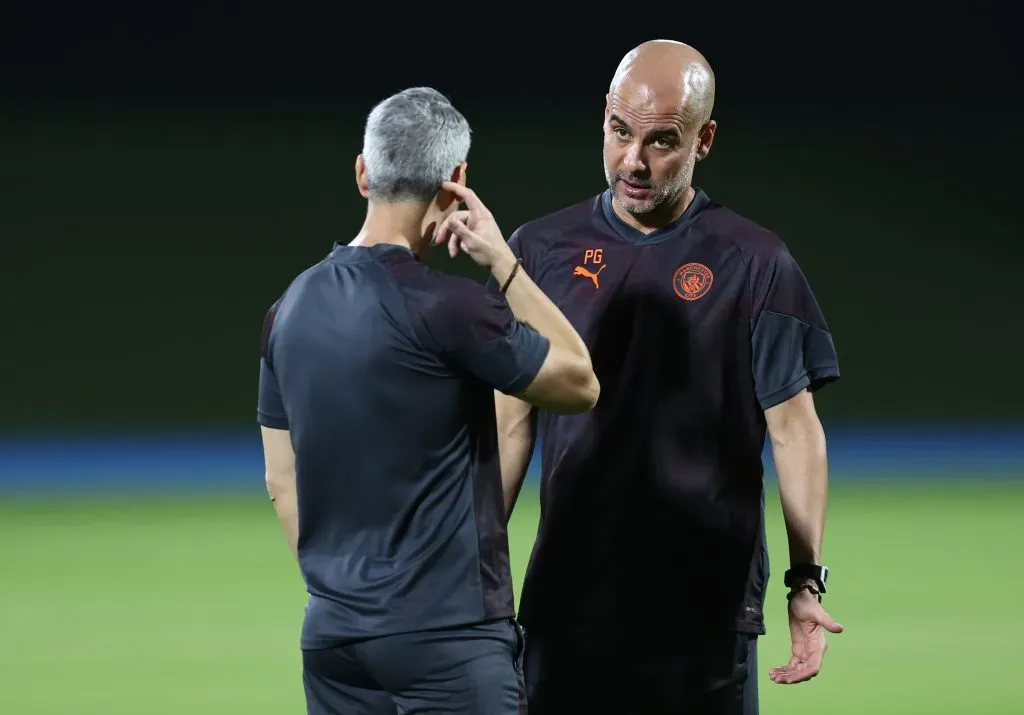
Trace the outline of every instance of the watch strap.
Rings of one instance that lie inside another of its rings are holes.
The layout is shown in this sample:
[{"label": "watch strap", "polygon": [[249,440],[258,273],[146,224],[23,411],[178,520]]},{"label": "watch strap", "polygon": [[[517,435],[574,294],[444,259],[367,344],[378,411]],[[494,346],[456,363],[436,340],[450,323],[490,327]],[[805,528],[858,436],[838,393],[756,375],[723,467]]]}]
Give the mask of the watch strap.
[{"label": "watch strap", "polygon": [[826,592],[827,581],[829,571],[828,567],[815,564],[796,564],[785,572],[784,581],[785,585],[789,588],[793,588],[808,580],[813,581],[816,586],[818,591],[822,594]]}]

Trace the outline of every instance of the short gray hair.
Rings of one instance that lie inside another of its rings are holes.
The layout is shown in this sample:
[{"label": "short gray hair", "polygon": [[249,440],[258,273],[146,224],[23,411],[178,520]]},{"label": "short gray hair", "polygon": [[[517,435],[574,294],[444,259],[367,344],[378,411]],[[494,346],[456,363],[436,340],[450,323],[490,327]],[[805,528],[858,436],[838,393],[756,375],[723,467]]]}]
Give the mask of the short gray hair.
[{"label": "short gray hair", "polygon": [[429,202],[438,192],[442,183],[450,179],[455,168],[467,159],[471,143],[470,128],[466,119],[440,92],[428,87],[415,87],[399,92],[378,103],[369,114],[366,122],[362,153],[365,162],[369,195],[371,199],[388,202],[412,201]]}]

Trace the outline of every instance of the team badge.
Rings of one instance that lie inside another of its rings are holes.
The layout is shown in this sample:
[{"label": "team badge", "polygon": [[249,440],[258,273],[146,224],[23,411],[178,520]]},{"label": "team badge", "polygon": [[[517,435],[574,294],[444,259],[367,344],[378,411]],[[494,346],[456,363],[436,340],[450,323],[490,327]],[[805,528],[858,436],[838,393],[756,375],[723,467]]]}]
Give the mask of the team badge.
[{"label": "team badge", "polygon": [[687,263],[678,268],[673,277],[673,286],[676,293],[680,298],[686,301],[694,301],[700,299],[708,293],[713,283],[714,277],[710,269],[701,263]]}]

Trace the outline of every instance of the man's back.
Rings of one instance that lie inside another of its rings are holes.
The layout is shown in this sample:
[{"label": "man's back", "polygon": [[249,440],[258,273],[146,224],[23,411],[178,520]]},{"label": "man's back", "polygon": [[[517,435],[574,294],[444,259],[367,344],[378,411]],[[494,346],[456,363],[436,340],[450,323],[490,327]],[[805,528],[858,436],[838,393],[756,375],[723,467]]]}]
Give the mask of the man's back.
[{"label": "man's back", "polygon": [[512,617],[514,611],[500,476],[497,460],[493,389],[519,390],[533,377],[548,351],[545,339],[518,326],[504,301],[492,298],[473,282],[433,272],[405,248],[389,245],[351,247],[338,245],[326,259],[299,276],[267,315],[259,419],[265,426],[289,429],[296,459],[299,512],[299,560],[311,596],[303,632],[303,648],[326,647],[349,640]]}]

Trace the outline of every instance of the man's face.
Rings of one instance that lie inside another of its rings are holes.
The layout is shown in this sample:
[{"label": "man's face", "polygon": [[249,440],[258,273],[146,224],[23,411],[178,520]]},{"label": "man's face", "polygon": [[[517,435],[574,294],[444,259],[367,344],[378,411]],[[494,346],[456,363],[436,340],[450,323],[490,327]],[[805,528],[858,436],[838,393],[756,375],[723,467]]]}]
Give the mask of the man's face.
[{"label": "man's face", "polygon": [[604,165],[607,182],[618,204],[631,215],[640,216],[671,208],[683,197],[692,180],[695,164],[702,151],[702,128],[691,126],[696,122],[679,107],[682,103],[678,96],[659,95],[648,87],[624,87],[609,95],[604,120]]}]

